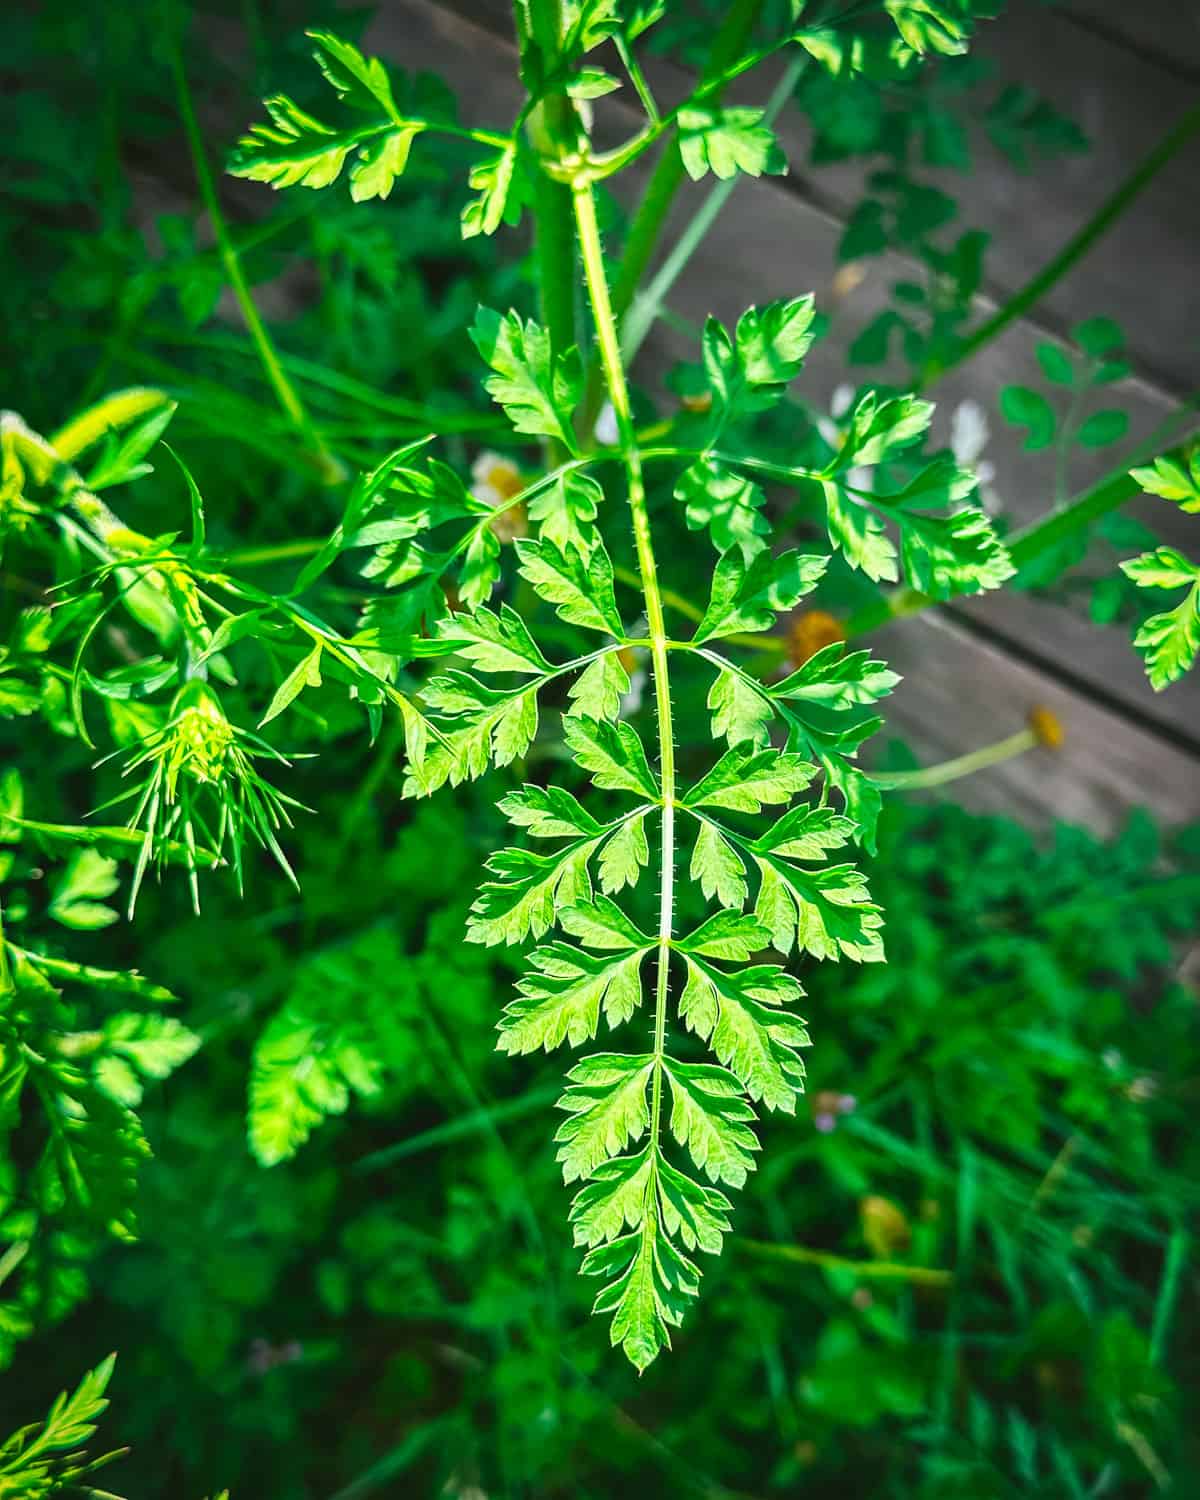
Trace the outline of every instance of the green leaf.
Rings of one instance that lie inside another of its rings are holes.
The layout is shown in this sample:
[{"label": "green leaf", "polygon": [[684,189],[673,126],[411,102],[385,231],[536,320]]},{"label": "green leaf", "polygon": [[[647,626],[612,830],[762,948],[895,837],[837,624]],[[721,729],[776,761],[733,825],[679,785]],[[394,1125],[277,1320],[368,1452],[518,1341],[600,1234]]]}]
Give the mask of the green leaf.
[{"label": "green leaf", "polygon": [[772,853],[788,859],[807,861],[823,860],[830,850],[844,847],[854,836],[854,824],[850,819],[836,815],[829,806],[801,805],[787,812],[766,830],[750,847],[758,852]]},{"label": "green leaf", "polygon": [[[107,1018],[102,1029],[105,1054],[97,1065],[97,1082],[122,1104],[134,1107],[142,1101],[143,1089],[136,1075],[157,1080],[164,1079],[190,1059],[200,1045],[200,1037],[175,1018],[152,1013],[126,1012]],[[112,1087],[112,1075],[105,1072],[105,1064],[114,1059],[125,1065],[117,1074],[117,1088]]]},{"label": "green leaf", "polygon": [[636,1231],[590,1251],[581,1266],[582,1273],[612,1278],[596,1297],[593,1313],[613,1312],[610,1336],[614,1347],[619,1345],[640,1373],[653,1361],[662,1348],[670,1346],[669,1329],[680,1325],[687,1302],[698,1292],[699,1274],[695,1266],[675,1249],[666,1236],[656,1232],[657,1217],[649,1213]]},{"label": "green leaf", "polygon": [[613,724],[580,716],[564,716],[563,725],[564,738],[575,762],[591,775],[596,787],[607,790],[623,790],[656,801],[660,795],[658,783],[648,765],[641,741],[633,727],[627,723]]},{"label": "green leaf", "polygon": [[573,348],[563,353],[553,351],[548,332],[531,320],[523,320],[514,311],[502,316],[482,305],[477,311],[470,337],[493,372],[484,383],[490,395],[503,407],[518,433],[555,438],[570,452],[577,452],[572,423],[573,412],[581,397],[583,376],[578,352]]},{"label": "green leaf", "polygon": [[734,847],[712,823],[702,822],[699,827],[689,872],[691,879],[700,885],[706,900],[716,900],[728,910],[740,910],[745,903],[747,890],[744,861]]},{"label": "green leaf", "polygon": [[739,551],[730,552],[721,557],[714,572],[710,601],[693,639],[698,643],[737,633],[767,630],[774,624],[775,613],[790,609],[817,585],[828,565],[828,556],[803,555],[793,549],[776,556],[766,551],[759,552],[748,565]]},{"label": "green leaf", "polygon": [[540,787],[526,784],[517,791],[510,793],[499,802],[499,808],[515,826],[526,827],[535,837],[594,837],[603,832],[603,828],[570,792],[556,786]]},{"label": "green leaf", "polygon": [[867,467],[875,465],[912,445],[928,430],[934,410],[933,404],[909,394],[882,400],[872,391],[864,394],[856,404],[832,471],[839,472],[851,467]]},{"label": "green leaf", "polygon": [[530,935],[538,939],[551,927],[557,910],[589,896],[591,886],[586,864],[600,843],[600,835],[575,841],[550,855],[514,848],[501,849],[488,858],[487,869],[499,879],[483,884],[468,916],[468,940],[490,946],[500,943],[517,944]]},{"label": "green leaf", "polygon": [[89,847],[75,853],[54,886],[48,914],[64,926],[78,930],[97,930],[111,925],[120,918],[117,911],[101,903],[118,889],[117,862],[102,855]]},{"label": "green leaf", "polygon": [[322,683],[320,665],[323,648],[322,642],[317,641],[312,648],[281,681],[265,713],[259,723],[260,728],[282,713],[298,696],[306,686],[319,687]]},{"label": "green leaf", "polygon": [[359,135],[355,130],[336,131],[303,110],[285,95],[276,95],[263,100],[271,123],[254,125],[240,140],[229,166],[232,175],[266,183],[276,189],[300,185],[315,189],[327,187],[340,175],[348,153],[358,143]]},{"label": "green leaf", "polygon": [[896,582],[899,577],[897,549],[887,535],[883,521],[871,510],[851,497],[842,493],[833,481],[825,480],[822,485],[826,508],[827,527],[831,543],[843,555],[850,566],[862,572],[874,582]]},{"label": "green leaf", "polygon": [[1086,448],[1099,448],[1119,441],[1126,435],[1129,425],[1129,417],[1125,411],[1116,408],[1097,411],[1088,416],[1075,433],[1075,441]]},{"label": "green leaf", "polygon": [[1046,378],[1053,383],[1069,388],[1075,384],[1075,370],[1069,355],[1057,345],[1049,342],[1039,342],[1035,348],[1036,357]]},{"label": "green leaf", "polygon": [[619,638],[624,634],[614,592],[612,563],[603,544],[598,538],[590,555],[586,557],[572,544],[561,550],[550,538],[540,540],[520,539],[515,543],[520,561],[519,570],[540,596],[555,605],[558,615],[569,623],[602,631]]},{"label": "green leaf", "polygon": [[605,893],[610,894],[637,883],[642,869],[648,863],[649,851],[644,826],[645,812],[641,812],[619,824],[616,831],[605,844],[598,862],[598,877],[601,888]]},{"label": "green leaf", "polygon": [[719,179],[727,179],[740,172],[756,177],[765,174],[784,174],[787,170],[786,159],[771,129],[764,122],[764,111],[758,108],[691,105],[680,110],[677,118],[679,149],[685,169],[692,180],[699,180],[710,171]]},{"label": "green leaf", "polygon": [[630,689],[630,678],[616,650],[606,652],[591,662],[580,674],[567,693],[572,702],[568,714],[580,715],[596,720],[614,720],[618,717],[622,698]]},{"label": "green leaf", "polygon": [[970,19],[959,6],[940,0],[884,0],[884,7],[894,22],[904,42],[918,54],[933,52],[949,56],[961,55],[967,51],[967,39],[970,33]]},{"label": "green leaf", "polygon": [[712,733],[714,739],[724,737],[731,748],[746,743],[759,747],[766,745],[774,712],[768,696],[731,669],[721,669],[714,680],[706,701],[712,713]]},{"label": "green leaf", "polygon": [[570,1214],[575,1245],[591,1247],[617,1239],[626,1229],[638,1226],[644,1219],[647,1189],[659,1155],[649,1144],[634,1156],[601,1163],[592,1173],[592,1180],[575,1195]]},{"label": "green leaf", "polygon": [[579,938],[586,946],[603,950],[650,946],[655,941],[639,929],[621,908],[607,896],[601,895],[590,899],[579,899],[561,911],[560,920],[564,930]]},{"label": "green leaf", "polygon": [[[469,187],[478,195],[465,205],[461,218],[462,239],[493,235],[503,222],[515,225],[519,219],[523,193],[514,189],[518,163],[517,144],[513,139],[494,156],[475,164],[470,170],[468,177]],[[518,426],[518,431],[529,430]]]},{"label": "green leaf", "polygon": [[774,965],[759,965],[726,974],[701,959],[687,957],[688,978],[678,1009],[688,1027],[709,1042],[721,1063],[732,1072],[753,1101],[761,1101],[766,1108],[794,1114],[796,1094],[803,1092],[805,1069],[797,1050],[810,1044],[804,1021],[779,1007],[803,994],[800,984]]},{"label": "green leaf", "polygon": [[843,955],[857,962],[882,962],[884,957],[881,935],[882,915],[870,899],[864,875],[849,865],[802,871],[773,854],[755,854],[762,881],[753,913],[772,933],[772,945],[784,955],[794,946],[816,958],[837,960]]},{"label": "green leaf", "polygon": [[1175,549],[1163,546],[1120,564],[1122,572],[1140,587],[1165,588],[1189,587],[1200,578],[1200,566]]},{"label": "green leaf", "polygon": [[740,317],[733,339],[716,318],[710,317],[705,324],[702,343],[704,366],[713,401],[713,438],[732,420],[773,407],[782,398],[787,383],[800,372],[804,356],[813,341],[814,302],[812,295],[771,303],[765,309],[750,308]]},{"label": "green leaf", "polygon": [[629,1143],[640,1139],[649,1127],[648,1085],[654,1065],[653,1055],[633,1056],[609,1053],[586,1057],[568,1072],[569,1085],[557,1106],[571,1116],[556,1130],[555,1141],[561,1143],[557,1154],[566,1184],[590,1176],[601,1163],[623,1151]]},{"label": "green leaf", "polygon": [[710,1064],[689,1064],[667,1057],[664,1064],[670,1084],[672,1107],[669,1126],[676,1141],[687,1149],[697,1167],[704,1171],[710,1180],[740,1188],[756,1165],[753,1154],[760,1148],[750,1124],[756,1117],[753,1109],[745,1100],[739,1080],[727,1070]]},{"label": "green leaf", "polygon": [[1092,359],[1103,359],[1122,349],[1125,343],[1125,334],[1116,322],[1107,317],[1099,316],[1081,321],[1071,329],[1071,337]]},{"label": "green leaf", "polygon": [[1159,692],[1181,676],[1194,665],[1200,652],[1200,582],[1191,587],[1181,602],[1172,609],[1151,617],[1144,622],[1134,639],[1134,645],[1145,657],[1151,686]]},{"label": "green leaf", "polygon": [[454,649],[480,670],[488,673],[509,672],[544,675],[554,670],[533,639],[522,616],[505,603],[498,615],[486,608],[479,608],[473,614],[459,613],[446,617],[439,623],[438,638],[453,644]]},{"label": "green leaf", "polygon": [[558,475],[554,483],[545,487],[531,498],[528,505],[528,517],[539,525],[541,536],[553,542],[564,551],[572,544],[583,555],[589,555],[597,539],[594,523],[605,494],[599,482],[589,475],[571,471]]},{"label": "green leaf", "polygon": [[21,829],[16,821],[24,817],[24,791],[20,773],[15,765],[10,765],[0,772],[0,843],[13,843],[21,841]]},{"label": "green leaf", "polygon": [[645,950],[622,950],[615,955],[590,955],[568,944],[555,941],[535,950],[530,957],[531,970],[517,982],[518,996],[506,1006],[499,1028],[498,1051],[522,1055],[541,1049],[549,1052],[565,1042],[574,1047],[596,1037],[601,1011],[611,1029],[627,1021],[642,1000],[640,969]]},{"label": "green leaf", "polygon": [[903,512],[895,513],[901,532],[901,560],[909,586],[933,599],[944,600],[960,595],[997,588],[1016,573],[1014,566],[989,517],[981,510],[965,509],[946,517]]},{"label": "green leaf", "polygon": [[388,75],[382,63],[376,58],[368,59],[352,44],[327,31],[314,29],[305,33],[315,44],[313,56],[325,77],[335,90],[340,100],[353,108],[375,114],[381,112],[395,119],[397,111]]},{"label": "green leaf", "polygon": [[1043,395],[1027,387],[1010,384],[1002,389],[1000,395],[1000,409],[1006,420],[1013,425],[1028,428],[1028,433],[1023,445],[1025,451],[1035,451],[1045,448],[1053,442],[1057,428],[1057,420],[1054,410]]},{"label": "green leaf", "polygon": [[731,960],[746,960],[769,944],[770,934],[754,917],[730,911],[720,911],[708,917],[686,937],[677,941],[676,945],[683,953]]},{"label": "green leaf", "polygon": [[1191,455],[1188,469],[1169,455],[1160,455],[1151,466],[1131,469],[1130,475],[1144,491],[1178,503],[1186,513],[1200,513],[1200,449]]},{"label": "green leaf", "polygon": [[902,679],[881,661],[871,660],[868,650],[847,653],[845,642],[834,642],[818,651],[795,672],[769,688],[771,697],[816,705],[835,711],[876,702],[891,693]]},{"label": "green leaf", "polygon": [[396,179],[404,174],[413,142],[420,132],[421,126],[408,125],[362,145],[359,151],[359,158],[350,169],[350,191],[353,202],[369,201],[373,199],[386,200],[390,195]]},{"label": "green leaf", "polygon": [[772,749],[757,751],[743,745],[726,751],[714,765],[688,792],[681,801],[686,807],[717,806],[756,814],[765,803],[784,803],[807,786],[816,774],[817,768],[796,754],[778,752]]},{"label": "green leaf", "polygon": [[762,548],[761,538],[770,533],[770,524],[760,512],[766,497],[757,485],[712,459],[700,459],[684,472],[676,484],[674,492],[676,500],[685,505],[685,517],[688,528],[697,531],[707,527],[716,550],[722,554],[737,546],[747,562]]}]

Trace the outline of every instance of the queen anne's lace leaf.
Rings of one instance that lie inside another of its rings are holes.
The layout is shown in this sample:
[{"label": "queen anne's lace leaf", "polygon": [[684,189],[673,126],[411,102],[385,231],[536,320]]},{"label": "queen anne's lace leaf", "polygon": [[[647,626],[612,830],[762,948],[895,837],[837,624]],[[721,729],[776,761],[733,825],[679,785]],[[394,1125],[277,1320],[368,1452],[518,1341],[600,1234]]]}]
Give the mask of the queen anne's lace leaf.
[{"label": "queen anne's lace leaf", "polygon": [[653,1054],[633,1055],[595,1054],[580,1061],[567,1075],[570,1084],[558,1105],[571,1115],[559,1128],[554,1139],[561,1143],[557,1156],[566,1183],[590,1176],[602,1162],[624,1150],[629,1143],[639,1141],[649,1127],[648,1087],[654,1064]]},{"label": "queen anne's lace leaf", "polygon": [[655,801],[660,795],[659,786],[649,767],[641,740],[630,724],[613,724],[579,715],[566,717],[563,722],[564,737],[575,761],[591,775],[595,784],[604,789],[627,791]]},{"label": "queen anne's lace leaf", "polygon": [[582,368],[577,350],[552,351],[549,333],[532,320],[523,320],[513,311],[502,316],[489,308],[479,307],[471,334],[472,340],[494,373],[485,382],[488,392],[504,408],[518,433],[555,438],[573,453],[576,448],[571,418],[582,393]]},{"label": "queen anne's lace leaf", "polygon": [[598,540],[587,557],[571,542],[563,549],[547,537],[539,541],[524,539],[516,542],[521,571],[539,595],[556,606],[558,614],[567,622],[620,637],[624,633],[614,594],[612,564],[603,543]]},{"label": "queen anne's lace leaf", "polygon": [[711,598],[707,609],[696,630],[694,639],[699,644],[722,636],[770,629],[778,612],[791,609],[816,586],[828,567],[828,556],[802,555],[793,549],[776,556],[764,550],[756,554],[748,566],[740,551],[734,550],[722,555],[714,572]]}]

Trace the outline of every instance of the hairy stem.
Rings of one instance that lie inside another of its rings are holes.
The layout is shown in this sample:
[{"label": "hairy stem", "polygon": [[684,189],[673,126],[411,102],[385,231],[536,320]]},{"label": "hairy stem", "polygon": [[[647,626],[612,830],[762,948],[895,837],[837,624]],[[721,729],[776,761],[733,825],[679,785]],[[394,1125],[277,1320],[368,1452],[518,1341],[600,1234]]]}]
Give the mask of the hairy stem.
[{"label": "hairy stem", "polygon": [[1036,303],[1073,268],[1118,220],[1131,203],[1175,154],[1200,128],[1200,104],[1190,110],[1117,188],[1092,218],[1045,267],[1033,277],[956,349],[946,360],[931,364],[922,382],[923,390],[949,370],[969,359]]},{"label": "hairy stem", "polygon": [[[669,142],[657,163],[634,214],[610,296],[615,319],[619,325],[632,302],[656,248],[674,199],[686,176],[680,152]],[[744,48],[765,0],[734,0],[716,34],[702,76],[702,82],[719,77]],[[602,389],[599,371],[593,366],[582,411],[581,434],[589,433],[600,408]],[[715,90],[711,98],[720,97]]]},{"label": "hairy stem", "polygon": [[628,492],[639,571],[646,610],[657,715],[662,802],[661,889],[654,1027],[654,1067],[651,1088],[650,1140],[657,1150],[661,1119],[663,1065],[674,901],[675,809],[675,761],[666,628],[647,508],[641,461],[619,345],[618,329],[607,281],[591,183],[586,178],[574,187],[575,214],[590,304],[594,318],[603,369],[620,436],[628,483]]}]

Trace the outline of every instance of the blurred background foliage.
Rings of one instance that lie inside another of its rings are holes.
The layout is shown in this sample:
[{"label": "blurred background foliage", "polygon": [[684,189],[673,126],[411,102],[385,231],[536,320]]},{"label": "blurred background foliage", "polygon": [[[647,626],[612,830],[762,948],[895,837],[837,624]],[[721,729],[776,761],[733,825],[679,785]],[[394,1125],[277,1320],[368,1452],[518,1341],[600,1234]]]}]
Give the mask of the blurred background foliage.
[{"label": "blurred background foliage", "polygon": [[[347,1500],[361,1496],[865,1495],[900,1500],[1186,1495],[1200,1468],[1186,1407],[1197,1378],[1190,1226],[1198,1194],[1194,1116],[1200,1085],[1194,958],[1186,947],[1200,911],[1200,834],[1165,835],[1141,817],[1109,843],[1064,826],[1041,835],[949,807],[888,802],[870,876],[888,916],[888,967],[807,973],[811,1120],[767,1122],[764,1158],[738,1209],[739,1233],[673,1355],[639,1380],[608,1352],[558,1226],[566,1199],[544,1130],[558,1066],[497,1060],[493,1026],[512,974],[503,956],[462,943],[467,894],[498,829],[490,791],[402,806],[400,736],[390,726],[369,746],[345,697],[309,695],[288,726],[295,760],[287,791],[307,806],[287,844],[302,887],[260,862],[246,902],[213,880],[195,918],[183,883],[147,884],[132,927],[96,915],[125,878],[108,860],[4,837],[5,907],[77,962],[141,970],[183,1001],[127,1058],[152,1156],[142,1161],[134,1243],[69,1224],[21,1268],[0,1260],[3,1431],[27,1421],[112,1348],[120,1351],[104,1433],[134,1451],[102,1481],[139,1500],[231,1492],[275,1500]],[[290,578],[288,542],[327,531],[341,506],[327,458],[351,470],[435,426],[462,472],[507,438],[485,401],[465,330],[476,304],[534,306],[529,263],[459,234],[461,150],[431,141],[386,203],[276,199],[222,186],[238,260],[322,438],[323,460],[276,407],[239,320],[181,131],[171,40],[186,19],[186,72],[208,134],[212,171],[262,90],[283,87],[303,104],[315,84],[300,26],[357,24],[340,6],[202,2],[188,12],[82,2],[11,15],[1,65],[8,165],[0,228],[9,399],[40,432],[122,383],[159,383],[180,403],[170,434],[207,499],[209,535],[270,577]],[[797,90],[813,129],[813,165],[859,155],[875,168],[842,250],[847,261],[901,243],[928,267],[860,337],[851,357],[868,364],[899,348],[915,378],[957,338],[986,249],[924,167],[969,168],[966,121],[982,118],[996,148],[1021,164],[1087,144],[1049,105],[969,59],[947,60],[900,88],[862,79],[833,93],[818,71]],[[23,709],[0,721],[0,768],[20,762],[27,817],[71,820],[98,801],[92,759],[64,714],[30,758]],[[1001,401],[1034,446],[1117,441],[1121,423],[1063,426],[1039,392]],[[155,532],[187,515],[182,480],[162,464],[128,491],[130,519]],[[1077,369],[1046,368],[1051,385],[1087,389],[1115,378],[1121,331],[1082,330]],[[121,1030],[121,1010],[86,997],[39,1025]],[[788,407],[788,451],[819,442],[828,414]],[[5,639],[30,600],[6,557]],[[1107,567],[1096,613],[1112,619],[1131,609]],[[12,1127],[5,1213],[32,1144]],[[700,7],[664,38],[677,55],[706,24]],[[681,742],[708,737],[700,702],[684,706]],[[1059,588],[1073,545],[1029,583]],[[845,576],[827,602],[841,612],[861,603]],[[262,704],[265,677],[237,689]],[[691,376],[672,377],[686,407]]]}]

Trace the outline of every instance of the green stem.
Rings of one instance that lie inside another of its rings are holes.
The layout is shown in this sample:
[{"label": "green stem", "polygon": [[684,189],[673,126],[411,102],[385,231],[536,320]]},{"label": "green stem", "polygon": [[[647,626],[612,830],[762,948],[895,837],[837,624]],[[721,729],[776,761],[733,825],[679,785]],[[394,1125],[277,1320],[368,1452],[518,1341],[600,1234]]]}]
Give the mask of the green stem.
[{"label": "green stem", "polygon": [[917,1284],[945,1286],[952,1282],[953,1274],[950,1270],[883,1261],[866,1261],[800,1246],[742,1239],[739,1243],[741,1249],[758,1258],[813,1265],[833,1270],[849,1271],[860,1277],[880,1279],[901,1279]]},{"label": "green stem", "polygon": [[180,45],[174,28],[170,0],[167,0],[168,44],[178,106],[203,203],[216,237],[222,264],[267,378],[284,412],[312,449],[326,483],[339,483],[346,477],[343,465],[326,447],[280,362],[272,341],[259,313],[242,269],[239,256],[221,211],[185,72]]},{"label": "green stem", "polygon": [[1186,1230],[1176,1226],[1168,1243],[1163,1273],[1154,1313],[1150,1345],[1150,1362],[1156,1364],[1160,1362],[1164,1353],[1185,1265],[1190,1248],[1190,1236]]},{"label": "green stem", "polygon": [[1190,110],[1118,187],[1097,212],[1054,258],[960,345],[948,359],[931,364],[922,382],[923,389],[971,357],[1035,304],[1084,257],[1120,217],[1130,204],[1200,127],[1200,104]]},{"label": "green stem", "polygon": [[646,501],[642,467],[619,344],[618,329],[606,276],[592,185],[585,179],[574,187],[575,214],[589,297],[597,332],[602,365],[621,440],[637,558],[647,617],[657,714],[662,808],[661,884],[654,1028],[654,1065],[651,1092],[650,1141],[657,1152],[661,1125],[663,1065],[674,901],[675,811],[675,761],[666,628]]},{"label": "green stem", "polygon": [[[547,173],[539,171],[535,185],[534,216],[534,244],[542,319],[556,351],[564,351],[575,342],[574,268],[574,230],[572,197],[569,185],[552,179]],[[578,129],[573,103],[564,93],[550,93],[531,111],[526,130],[540,159],[552,159],[569,134]],[[563,16],[560,0],[528,0],[529,38],[545,56],[556,57],[561,41]],[[520,34],[522,5],[515,7]]]},{"label": "green stem", "polygon": [[[611,301],[616,321],[624,319],[653,255],[678,190],[686,176],[680,152],[669,143],[657,163],[633,217],[612,289]],[[764,0],[735,0],[716,34],[701,80],[716,79],[741,52],[761,11]],[[586,437],[595,423],[603,395],[600,368],[593,365],[582,410],[581,433]]]},{"label": "green stem", "polygon": [[9,962],[6,942],[4,934],[3,913],[3,903],[0,899],[0,995],[7,995],[13,992],[14,988]]},{"label": "green stem", "polygon": [[1041,743],[1035,731],[1027,728],[992,744],[937,764],[906,771],[871,773],[871,780],[882,789],[895,790],[916,790],[942,786],[1032,750]]}]

